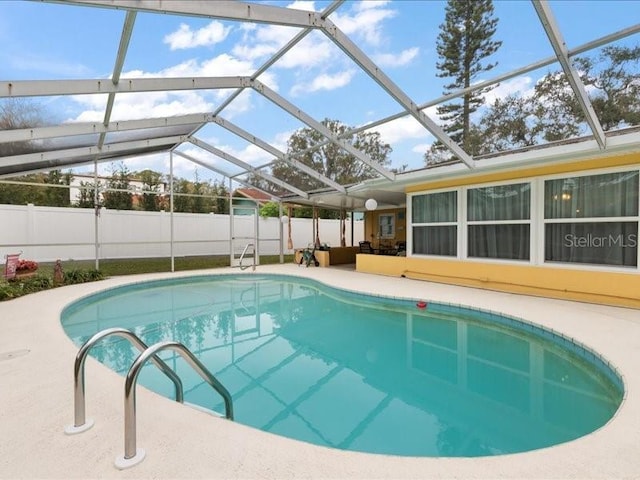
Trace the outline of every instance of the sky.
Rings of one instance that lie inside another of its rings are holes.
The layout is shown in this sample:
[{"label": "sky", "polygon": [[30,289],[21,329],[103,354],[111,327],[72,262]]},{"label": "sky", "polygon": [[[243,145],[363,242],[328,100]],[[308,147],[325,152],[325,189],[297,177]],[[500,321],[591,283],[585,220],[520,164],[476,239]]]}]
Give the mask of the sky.
[{"label": "sky", "polygon": [[[125,15],[121,10],[26,1],[1,0],[0,5],[0,80],[91,79],[111,77]],[[210,76],[249,76],[299,31],[295,28],[170,15],[138,13],[121,78],[140,78]],[[381,1],[347,1],[329,18],[419,106],[441,96],[446,79],[436,77],[436,41],[444,16],[446,2],[411,0]],[[324,35],[316,31],[309,35],[258,79],[318,122],[328,117],[354,127],[403,111],[401,107]],[[492,59],[498,66],[478,76],[475,81],[486,80],[553,55],[553,51],[531,3],[525,0],[495,0],[494,5],[499,24],[494,39],[503,43]],[[549,4],[569,49],[631,26],[640,20],[640,0],[557,0]],[[116,95],[112,121],[214,111],[232,90],[138,93]],[[305,125],[254,91],[245,91],[220,115],[285,152],[290,135]],[[375,128],[382,140],[392,146],[390,157],[393,167],[421,168],[424,164],[423,155],[435,138],[409,116]],[[106,94],[33,99],[54,122],[103,121]],[[256,167],[273,159],[269,154],[213,124],[199,131],[197,137]],[[514,92],[528,92],[545,73],[560,68],[557,64],[503,82],[486,96],[487,102]],[[126,160],[127,169],[134,171],[146,168],[168,173],[168,154]],[[185,178],[219,179],[205,169],[179,157],[174,157],[175,175]],[[183,146],[181,150],[211,163],[233,176],[240,169],[195,147]],[[325,1],[277,2],[260,3],[320,12],[330,3]],[[638,45],[640,40],[637,34],[616,43],[623,45]],[[439,123],[434,106],[424,112]],[[102,165],[101,171],[109,171],[114,165]]]}]

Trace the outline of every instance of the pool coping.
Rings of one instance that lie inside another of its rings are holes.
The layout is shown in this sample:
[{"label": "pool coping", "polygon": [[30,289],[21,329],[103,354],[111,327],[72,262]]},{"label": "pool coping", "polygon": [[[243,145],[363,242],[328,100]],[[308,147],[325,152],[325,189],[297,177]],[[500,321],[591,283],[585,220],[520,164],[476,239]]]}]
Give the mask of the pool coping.
[{"label": "pool coping", "polygon": [[0,303],[0,318],[5,332],[0,338],[0,425],[4,434],[0,442],[0,478],[393,478],[638,478],[640,463],[637,447],[640,442],[640,379],[636,370],[640,360],[640,310],[635,310],[460,287],[403,278],[388,277],[327,268],[302,268],[291,264],[258,267],[257,272],[311,277],[333,287],[398,298],[421,299],[488,310],[543,326],[596,352],[622,376],[626,390],[621,407],[607,424],[591,434],[565,444],[524,453],[474,458],[436,458],[400,457],[343,451],[291,440],[221,419],[176,403],[139,387],[138,392],[138,444],[148,452],[145,461],[127,471],[114,468],[114,459],[123,454],[123,379],[93,359],[86,360],[87,416],[95,419],[95,427],[80,435],[66,436],[62,429],[73,421],[72,370],[77,348],[64,333],[58,315],[69,302],[106,288],[147,280],[208,274],[238,273],[238,269],[225,269],[116,277],[99,282],[60,288]]}]

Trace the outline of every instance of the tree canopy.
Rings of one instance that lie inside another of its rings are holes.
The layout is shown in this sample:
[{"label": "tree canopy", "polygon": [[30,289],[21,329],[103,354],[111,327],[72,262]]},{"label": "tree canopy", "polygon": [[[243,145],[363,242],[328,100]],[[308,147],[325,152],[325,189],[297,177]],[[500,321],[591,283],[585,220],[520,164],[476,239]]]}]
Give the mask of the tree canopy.
[{"label": "tree canopy", "polygon": [[[513,94],[497,100],[485,109],[475,128],[482,139],[477,154],[488,154],[572,138],[588,134],[584,114],[563,72],[551,71],[538,80],[531,93]],[[640,125],[640,47],[607,46],[592,57],[577,57],[573,59],[597,117],[605,131]]]},{"label": "tree canopy", "polygon": [[[377,176],[377,172],[356,157],[332,142],[319,147],[315,146],[326,142],[326,137],[316,130],[309,128],[304,128],[297,131],[289,138],[287,154],[330,179],[344,185],[353,184]],[[392,150],[390,146],[382,141],[378,132],[360,132],[349,136],[343,139],[366,154],[372,159],[383,166],[388,166],[390,162],[388,156]],[[306,191],[323,188],[327,186],[318,180],[310,177],[284,161],[278,160],[272,165],[272,174],[291,185]],[[321,123],[336,135],[342,135],[352,128],[336,120],[325,119]]]}]

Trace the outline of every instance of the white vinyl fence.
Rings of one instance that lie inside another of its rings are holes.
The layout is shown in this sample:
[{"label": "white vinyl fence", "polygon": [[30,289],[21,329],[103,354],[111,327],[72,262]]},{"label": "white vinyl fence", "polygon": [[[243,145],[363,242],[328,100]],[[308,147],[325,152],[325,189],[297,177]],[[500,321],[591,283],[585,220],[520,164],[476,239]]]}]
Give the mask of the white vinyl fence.
[{"label": "white vinyl fence", "polygon": [[[126,211],[102,209],[97,217],[93,209],[0,205],[0,262],[4,263],[5,254],[22,252],[21,257],[38,261],[75,260],[95,260],[97,243],[99,259],[154,257],[169,257],[171,253],[171,213],[165,212]],[[230,253],[230,219],[228,215],[206,214],[173,213],[173,256],[224,255]],[[282,247],[285,254],[294,252],[287,249],[288,227],[277,218],[261,218],[258,227],[259,251],[261,255],[276,255],[280,253],[280,229],[282,225]],[[305,247],[314,240],[312,219],[291,218],[293,248]],[[319,227],[320,241],[331,246],[340,246],[340,224],[338,220],[321,219]],[[234,222],[234,234],[239,237],[252,235],[254,218],[236,216]],[[353,225],[353,243],[351,236],[351,223],[348,219],[346,229],[346,245],[357,245],[364,235],[364,221],[356,220]]]}]

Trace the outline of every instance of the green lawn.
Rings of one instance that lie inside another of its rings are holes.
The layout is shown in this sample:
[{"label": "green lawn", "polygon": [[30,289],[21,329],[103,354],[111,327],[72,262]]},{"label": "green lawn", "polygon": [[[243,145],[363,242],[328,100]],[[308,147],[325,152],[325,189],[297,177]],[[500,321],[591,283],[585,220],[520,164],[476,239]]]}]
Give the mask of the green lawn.
[{"label": "green lawn", "polygon": [[[99,270],[106,276],[111,276],[171,271],[171,258],[136,258],[134,259],[107,259],[99,261]],[[178,257],[174,258],[175,271],[184,271],[225,267],[229,267],[229,254],[219,256],[200,256]],[[64,271],[79,269],[95,269],[95,260],[69,260],[62,263]],[[261,255],[259,264],[279,264],[279,255]],[[49,263],[40,263],[38,273],[53,276],[54,262]],[[293,263],[293,255],[284,255],[284,263]],[[243,264],[250,265],[248,260]]]}]

